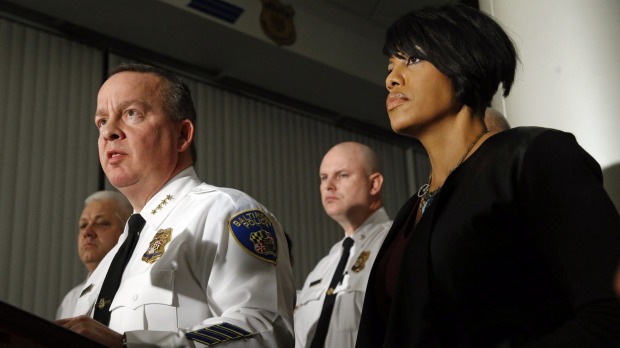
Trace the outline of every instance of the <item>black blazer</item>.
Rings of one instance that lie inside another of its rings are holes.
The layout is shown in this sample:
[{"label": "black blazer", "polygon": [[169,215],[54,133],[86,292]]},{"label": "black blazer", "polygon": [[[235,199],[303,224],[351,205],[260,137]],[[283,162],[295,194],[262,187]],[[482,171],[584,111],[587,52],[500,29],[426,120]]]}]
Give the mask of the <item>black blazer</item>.
[{"label": "black blazer", "polygon": [[373,266],[367,289],[356,347],[506,347],[529,346],[552,347],[620,347],[620,305],[614,294],[612,281],[620,256],[620,216],[603,187],[600,165],[581,148],[571,134],[543,128],[525,127],[502,132],[487,139],[474,154],[450,175],[411,235],[403,253],[398,280],[387,324],[380,320],[375,303],[376,269],[391,242],[415,207],[416,197],[412,197],[399,212]]}]

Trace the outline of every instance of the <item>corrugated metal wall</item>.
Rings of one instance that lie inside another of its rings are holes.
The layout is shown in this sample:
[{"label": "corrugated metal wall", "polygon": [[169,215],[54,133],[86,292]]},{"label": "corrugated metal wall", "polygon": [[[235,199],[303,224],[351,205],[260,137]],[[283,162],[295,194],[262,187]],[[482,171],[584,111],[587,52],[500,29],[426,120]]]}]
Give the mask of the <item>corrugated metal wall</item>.
[{"label": "corrugated metal wall", "polygon": [[[77,222],[85,196],[98,189],[99,167],[96,148],[97,131],[92,123],[105,60],[114,65],[126,59],[111,54],[106,60],[103,52],[0,18],[0,164],[0,220],[3,224],[1,231],[0,263],[0,299],[47,318],[53,318],[56,308],[65,292],[82,280],[85,272],[76,255]],[[421,150],[344,129],[324,121],[319,117],[256,97],[223,88],[197,76],[186,76],[198,110],[196,141],[198,153],[197,172],[203,180],[215,185],[233,187],[249,193],[275,213],[293,241],[295,279],[299,287],[316,263],[342,235],[340,227],[323,213],[318,187],[318,168],[323,155],[333,144],[348,140],[361,141],[376,150],[383,162],[385,179],[384,196],[388,212],[392,217],[419,181],[419,170],[425,171],[425,156]]]},{"label": "corrugated metal wall", "polygon": [[102,54],[96,50],[0,18],[0,224],[0,299],[40,315],[52,317],[64,292],[84,276],[85,272],[76,255],[77,223],[84,197],[97,188],[98,162],[95,139],[97,135],[92,125],[96,95],[101,79]]}]

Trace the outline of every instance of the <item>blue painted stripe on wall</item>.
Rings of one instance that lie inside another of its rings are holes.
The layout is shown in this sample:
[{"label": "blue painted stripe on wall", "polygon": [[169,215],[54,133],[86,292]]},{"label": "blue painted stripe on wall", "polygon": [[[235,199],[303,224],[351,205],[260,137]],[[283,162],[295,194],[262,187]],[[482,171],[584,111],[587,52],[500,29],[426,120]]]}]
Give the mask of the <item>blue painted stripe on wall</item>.
[{"label": "blue painted stripe on wall", "polygon": [[232,4],[226,2],[221,0],[191,0],[187,6],[230,23],[235,23],[239,16],[243,13],[244,9]]}]

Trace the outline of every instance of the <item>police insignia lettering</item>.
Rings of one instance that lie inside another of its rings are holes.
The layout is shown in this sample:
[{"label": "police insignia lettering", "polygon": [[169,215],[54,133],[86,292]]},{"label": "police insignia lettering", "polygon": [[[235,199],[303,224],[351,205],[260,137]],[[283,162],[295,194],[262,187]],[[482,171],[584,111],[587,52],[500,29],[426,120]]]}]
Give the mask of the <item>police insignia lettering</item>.
[{"label": "police insignia lettering", "polygon": [[160,229],[156,234],[153,239],[150,243],[149,247],[143,256],[141,260],[150,264],[155,263],[163,254],[165,250],[165,246],[170,242],[171,238],[172,228],[166,229]]},{"label": "police insignia lettering", "polygon": [[357,272],[355,273],[359,272],[364,269],[366,261],[367,261],[370,255],[370,250],[365,250],[367,251],[364,251],[360,254],[352,268],[352,271]]},{"label": "police insignia lettering", "polygon": [[239,244],[248,252],[259,259],[272,263],[277,263],[277,240],[273,224],[269,217],[264,212],[257,210],[251,210],[238,213],[229,220],[229,230]]}]

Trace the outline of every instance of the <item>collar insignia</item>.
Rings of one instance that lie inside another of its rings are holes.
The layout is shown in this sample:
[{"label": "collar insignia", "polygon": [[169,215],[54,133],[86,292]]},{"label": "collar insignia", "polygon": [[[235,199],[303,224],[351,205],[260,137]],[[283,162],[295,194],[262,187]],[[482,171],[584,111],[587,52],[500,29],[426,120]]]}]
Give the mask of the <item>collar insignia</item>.
[{"label": "collar insignia", "polygon": [[173,197],[172,195],[166,195],[166,196],[151,212],[152,215],[154,215],[166,205]]},{"label": "collar insignia", "polygon": [[92,289],[94,285],[94,284],[91,283],[88,287],[87,287],[81,292],[79,297],[81,297],[90,292]]}]

